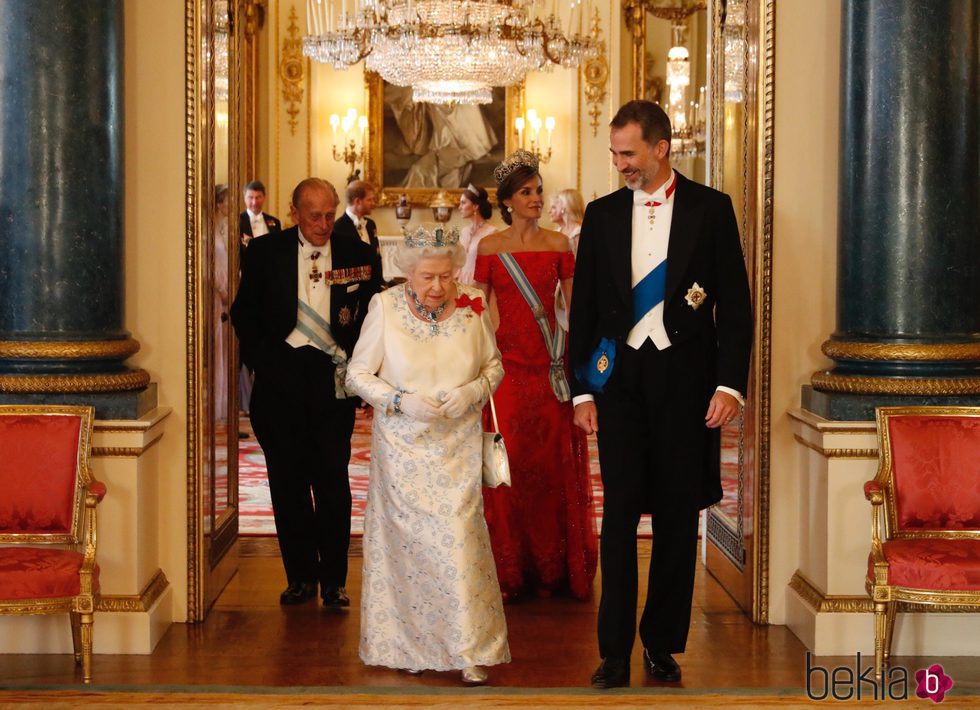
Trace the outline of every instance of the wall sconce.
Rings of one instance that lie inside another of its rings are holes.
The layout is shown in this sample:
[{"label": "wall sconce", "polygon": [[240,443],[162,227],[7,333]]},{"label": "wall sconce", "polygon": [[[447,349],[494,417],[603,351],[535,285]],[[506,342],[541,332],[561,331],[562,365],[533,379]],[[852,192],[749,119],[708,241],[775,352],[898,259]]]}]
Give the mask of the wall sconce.
[{"label": "wall sconce", "polygon": [[[347,183],[360,178],[360,170],[355,168],[356,164],[363,161],[365,156],[365,134],[368,123],[366,116],[358,114],[354,108],[349,108],[346,114],[342,117],[337,114],[332,114],[329,119],[333,134],[333,158],[350,166],[350,172],[347,178]],[[337,145],[338,126],[343,132],[342,152],[338,154]]]},{"label": "wall sconce", "polygon": [[[514,125],[518,136],[518,146],[534,154],[542,164],[548,162],[552,154],[552,142],[556,122],[554,116],[548,116],[542,121],[534,108],[526,110],[525,115],[516,117]],[[543,127],[546,133],[547,148],[544,147],[541,133]]]}]

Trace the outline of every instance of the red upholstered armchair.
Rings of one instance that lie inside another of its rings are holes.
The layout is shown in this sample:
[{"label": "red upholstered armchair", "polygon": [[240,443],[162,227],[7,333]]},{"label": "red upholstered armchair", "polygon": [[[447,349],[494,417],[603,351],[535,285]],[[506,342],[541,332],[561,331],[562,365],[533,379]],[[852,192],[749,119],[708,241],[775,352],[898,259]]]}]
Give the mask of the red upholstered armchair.
[{"label": "red upholstered armchair", "polygon": [[105,486],[93,478],[88,466],[94,414],[90,406],[0,406],[0,614],[46,614],[69,612],[75,660],[82,667],[83,683],[91,682],[93,612],[99,596],[99,569],[96,563],[96,505],[105,496]]},{"label": "red upholstered armchair", "polygon": [[879,450],[879,468],[875,479],[864,484],[865,497],[872,503],[872,547],[868,562],[866,587],[874,602],[876,674],[881,677],[889,662],[897,602],[945,607],[957,611],[980,611],[980,407],[884,407],[876,409]]}]

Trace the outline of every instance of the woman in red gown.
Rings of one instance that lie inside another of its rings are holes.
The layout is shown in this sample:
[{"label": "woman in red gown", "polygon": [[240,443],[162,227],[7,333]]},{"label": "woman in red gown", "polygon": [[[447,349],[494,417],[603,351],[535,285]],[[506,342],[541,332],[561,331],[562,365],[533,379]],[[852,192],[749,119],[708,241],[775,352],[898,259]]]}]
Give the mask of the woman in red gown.
[{"label": "woman in red gown", "polygon": [[502,592],[506,602],[528,592],[545,597],[557,592],[568,592],[577,599],[589,598],[596,570],[598,545],[590,480],[587,441],[583,432],[573,425],[573,406],[559,380],[568,373],[562,348],[555,367],[540,324],[504,262],[516,263],[543,308],[552,340],[556,335],[554,306],[556,287],[560,282],[566,301],[570,303],[574,258],[565,235],[538,227],[543,206],[542,185],[536,157],[525,151],[517,151],[496,168],[497,198],[508,229],[487,236],[480,242],[475,271],[476,285],[483,289],[499,315],[496,336],[504,367],[504,378],[494,395],[497,416],[510,458],[512,488],[484,489],[485,511]]}]

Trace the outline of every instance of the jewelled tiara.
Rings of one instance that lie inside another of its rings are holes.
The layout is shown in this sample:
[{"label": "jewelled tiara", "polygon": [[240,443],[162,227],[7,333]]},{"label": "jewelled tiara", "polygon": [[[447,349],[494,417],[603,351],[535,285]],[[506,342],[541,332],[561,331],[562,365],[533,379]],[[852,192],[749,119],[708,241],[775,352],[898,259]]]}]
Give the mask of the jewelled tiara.
[{"label": "jewelled tiara", "polygon": [[441,225],[433,227],[422,225],[410,231],[406,231],[404,240],[406,246],[410,248],[443,247],[459,244],[460,236],[459,231],[455,226],[447,228]]},{"label": "jewelled tiara", "polygon": [[536,156],[532,153],[523,149],[519,149],[506,158],[503,162],[494,169],[494,177],[498,186],[508,178],[512,172],[521,167],[528,167],[537,172],[539,168],[539,162]]}]

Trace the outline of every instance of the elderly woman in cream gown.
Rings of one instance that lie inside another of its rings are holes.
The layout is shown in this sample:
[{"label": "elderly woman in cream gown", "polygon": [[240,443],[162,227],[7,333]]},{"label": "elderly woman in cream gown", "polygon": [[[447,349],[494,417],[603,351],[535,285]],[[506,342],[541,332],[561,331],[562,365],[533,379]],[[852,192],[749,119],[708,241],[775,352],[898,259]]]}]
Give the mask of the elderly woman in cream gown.
[{"label": "elderly woman in cream gown", "polygon": [[483,512],[481,408],[504,375],[490,320],[479,290],[456,283],[452,278],[465,256],[455,230],[424,226],[409,235],[395,258],[409,282],[374,295],[348,368],[347,387],[374,407],[370,476],[364,538],[360,652],[363,662],[415,672],[461,670],[464,682],[481,684],[488,677],[482,667],[510,662],[502,600]]}]

